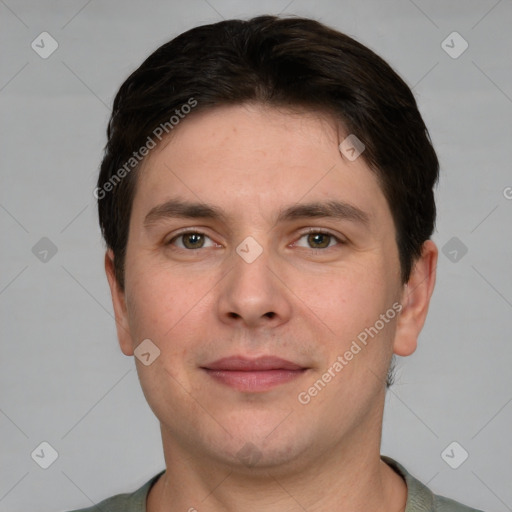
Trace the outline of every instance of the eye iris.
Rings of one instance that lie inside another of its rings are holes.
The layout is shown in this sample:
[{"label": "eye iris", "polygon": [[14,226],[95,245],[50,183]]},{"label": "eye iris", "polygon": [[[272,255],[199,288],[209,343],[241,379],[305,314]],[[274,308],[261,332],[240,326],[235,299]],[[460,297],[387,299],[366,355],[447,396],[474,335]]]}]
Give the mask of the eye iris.
[{"label": "eye iris", "polygon": [[[183,240],[184,246],[190,249],[196,249],[201,247],[204,243],[204,239],[202,234],[196,233],[191,233],[183,235]],[[198,244],[199,241],[199,246]]]},{"label": "eye iris", "polygon": [[322,233],[314,233],[316,234],[312,234],[308,235],[308,243],[316,248],[324,248],[328,246],[329,244],[330,239],[330,235]]}]

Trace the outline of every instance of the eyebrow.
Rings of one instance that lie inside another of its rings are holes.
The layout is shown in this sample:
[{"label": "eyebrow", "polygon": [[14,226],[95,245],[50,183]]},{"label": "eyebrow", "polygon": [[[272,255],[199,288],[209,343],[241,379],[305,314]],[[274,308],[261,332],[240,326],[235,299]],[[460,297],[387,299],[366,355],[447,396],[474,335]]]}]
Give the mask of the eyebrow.
[{"label": "eyebrow", "polygon": [[[355,222],[367,227],[370,223],[370,216],[366,212],[355,206],[339,200],[332,200],[325,202],[298,203],[279,210],[276,223],[309,218],[330,218],[338,220],[347,220]],[[220,207],[199,202],[193,202],[176,199],[172,199],[151,209],[145,218],[143,225],[147,228],[161,220],[169,218],[210,219],[227,223],[228,216]]]}]

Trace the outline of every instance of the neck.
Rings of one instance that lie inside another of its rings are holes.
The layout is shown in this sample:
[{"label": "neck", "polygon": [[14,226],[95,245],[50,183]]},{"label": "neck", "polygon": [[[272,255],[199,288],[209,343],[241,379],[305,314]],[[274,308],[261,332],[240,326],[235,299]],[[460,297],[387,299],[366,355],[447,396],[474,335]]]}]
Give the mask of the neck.
[{"label": "neck", "polygon": [[[318,453],[304,463],[282,467],[254,468],[228,466],[217,461],[208,461],[203,457],[191,455],[190,451],[183,450],[162,432],[167,470],[152,488],[147,500],[147,512],[195,511],[200,512],[236,512],[242,510],[249,512],[297,512],[306,510],[313,512],[336,510],[343,512],[370,510],[377,512],[401,512],[405,510],[407,490],[404,480],[380,458],[381,422],[375,432],[369,431],[363,426],[327,453]],[[364,432],[364,437],[358,434]]]}]

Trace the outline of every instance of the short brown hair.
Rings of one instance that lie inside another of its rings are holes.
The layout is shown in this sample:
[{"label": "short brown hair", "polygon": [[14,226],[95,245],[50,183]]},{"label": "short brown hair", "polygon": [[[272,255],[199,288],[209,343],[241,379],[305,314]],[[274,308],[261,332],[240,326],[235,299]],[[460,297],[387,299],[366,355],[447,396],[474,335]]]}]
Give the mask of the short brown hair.
[{"label": "short brown hair", "polygon": [[125,165],[160,125],[167,123],[192,97],[196,103],[194,112],[217,106],[257,102],[275,106],[304,107],[328,113],[340,120],[348,131],[356,135],[366,146],[362,157],[377,176],[393,216],[400,259],[402,281],[407,283],[414,260],[421,254],[422,243],[430,237],[434,229],[436,212],[433,188],[438,179],[439,163],[411,90],[382,58],[350,37],[311,19],[294,17],[259,16],[248,20],[229,20],[193,28],[158,48],[124,82],[116,95],[107,132],[108,139],[95,193],[98,200],[99,222],[107,246],[113,250],[116,276],[120,287],[124,289],[124,264],[132,205],[136,186],[138,161],[133,160],[133,172]]}]

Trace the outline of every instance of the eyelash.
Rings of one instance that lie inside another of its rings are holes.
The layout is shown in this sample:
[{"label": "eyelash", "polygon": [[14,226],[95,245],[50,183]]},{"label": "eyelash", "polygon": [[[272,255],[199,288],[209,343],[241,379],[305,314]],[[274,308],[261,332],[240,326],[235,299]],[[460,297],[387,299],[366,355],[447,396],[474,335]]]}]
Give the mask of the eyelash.
[{"label": "eyelash", "polygon": [[[342,245],[346,244],[346,242],[330,232],[322,229],[316,228],[310,228],[306,231],[301,233],[297,241],[301,239],[305,236],[313,234],[319,234],[326,235],[337,241],[339,243],[336,245]],[[164,244],[167,246],[172,246],[174,241],[185,235],[195,234],[203,236],[210,238],[206,233],[200,230],[192,230],[188,229],[190,230],[180,232]],[[331,249],[335,246],[329,246],[325,248],[308,248],[311,250],[315,250],[326,251],[327,249]],[[191,252],[203,248],[194,249],[190,249],[178,247],[177,249]]]}]

